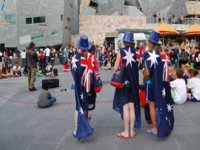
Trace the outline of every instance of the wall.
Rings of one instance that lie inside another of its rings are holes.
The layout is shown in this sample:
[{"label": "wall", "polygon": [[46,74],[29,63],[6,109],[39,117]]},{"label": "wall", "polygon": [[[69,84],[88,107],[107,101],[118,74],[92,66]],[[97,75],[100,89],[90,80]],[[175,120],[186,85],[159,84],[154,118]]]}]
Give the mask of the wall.
[{"label": "wall", "polygon": [[[144,29],[151,30],[155,29],[158,24],[147,24],[146,21],[146,17],[140,16],[141,17],[127,16],[118,16],[120,15],[113,16],[105,15],[99,16],[101,15],[91,16],[85,16],[81,15],[80,18],[80,34],[86,33],[89,37],[89,40],[94,41],[96,45],[97,44],[101,45],[104,41],[106,35],[111,34],[115,34],[118,29]],[[187,25],[181,25],[175,24],[170,26],[177,30],[183,31],[187,30],[189,26]],[[79,35],[76,35],[72,36],[72,42],[73,44],[76,43],[76,42],[79,37]]]},{"label": "wall", "polygon": [[17,22],[16,5],[16,1],[18,0],[6,0],[5,2],[2,0],[0,0],[1,9],[0,10],[0,43],[5,43],[5,47],[16,47],[17,43],[17,28],[16,24]]},{"label": "wall", "polygon": [[[61,20],[61,15],[63,14],[64,10],[64,1],[62,0],[30,0],[32,1],[26,0],[17,0],[17,32],[18,40],[19,42],[19,37],[29,34],[31,34],[32,39],[36,44],[36,46],[42,46],[53,45],[57,44],[62,43],[62,33],[63,23]],[[26,22],[25,18],[30,17],[41,17],[39,16],[44,16],[46,17],[46,21],[45,25],[47,26],[43,26],[39,23],[35,24],[26,24]],[[21,45],[18,41],[18,47],[22,48],[26,46],[27,45]]]},{"label": "wall", "polygon": [[200,8],[199,10],[200,6],[200,1],[187,1],[185,5],[186,5],[187,10],[189,14],[194,15],[200,15]]},{"label": "wall", "polygon": [[[116,32],[117,29],[145,29],[146,27],[146,18],[144,17],[123,16],[115,15],[117,16],[100,15],[98,16],[80,16],[80,24],[79,31],[80,29],[80,34],[84,33],[88,35],[92,41],[93,41],[97,44],[102,44],[104,40],[106,33],[111,33]],[[75,41],[76,39],[72,40]]]}]

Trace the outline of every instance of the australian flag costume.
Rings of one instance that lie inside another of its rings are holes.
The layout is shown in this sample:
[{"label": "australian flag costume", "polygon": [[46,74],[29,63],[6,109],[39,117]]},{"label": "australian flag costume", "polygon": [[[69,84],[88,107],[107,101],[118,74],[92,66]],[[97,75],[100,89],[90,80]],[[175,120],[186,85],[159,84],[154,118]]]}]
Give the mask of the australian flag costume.
[{"label": "australian flag costume", "polygon": [[[168,61],[165,55],[163,54],[159,54],[161,53],[156,50],[151,51],[143,53],[143,58],[145,62],[145,66],[148,70],[150,74],[150,76],[147,82],[146,81],[147,87],[146,91],[148,91],[147,95],[147,99],[151,101],[154,101],[156,105],[157,119],[158,132],[157,133],[158,137],[165,137],[169,135],[173,129],[174,125],[173,105],[173,101],[171,96],[171,92],[169,84],[168,67]],[[152,88],[147,88],[150,86]],[[153,32],[152,35],[154,34]]]},{"label": "australian flag costume", "polygon": [[135,117],[136,115],[135,124],[135,128],[140,128],[141,124],[140,112],[139,93],[139,79],[138,66],[138,62],[139,54],[135,48],[131,47],[125,47],[120,50],[121,60],[120,65],[124,65],[124,74],[127,81],[128,81],[123,88],[116,88],[113,104],[113,109],[121,114],[122,120],[123,118],[123,105],[127,104],[128,103],[133,102],[135,106]]},{"label": "australian flag costume", "polygon": [[[75,84],[75,93],[76,105],[76,109],[78,112],[78,123],[77,132],[75,136],[79,139],[84,138],[92,134],[93,130],[89,125],[87,121],[87,111],[95,109],[96,95],[95,91],[94,90],[94,84],[93,79],[94,81],[95,62],[95,56],[90,53],[89,52],[87,58],[84,57],[82,53],[77,53],[72,59],[71,65],[71,69]],[[89,47],[87,36],[83,35],[80,39],[79,44],[85,46],[85,47]],[[90,133],[85,133],[88,131]],[[82,128],[84,126],[85,129]],[[78,47],[82,48],[79,46],[78,46]]]}]

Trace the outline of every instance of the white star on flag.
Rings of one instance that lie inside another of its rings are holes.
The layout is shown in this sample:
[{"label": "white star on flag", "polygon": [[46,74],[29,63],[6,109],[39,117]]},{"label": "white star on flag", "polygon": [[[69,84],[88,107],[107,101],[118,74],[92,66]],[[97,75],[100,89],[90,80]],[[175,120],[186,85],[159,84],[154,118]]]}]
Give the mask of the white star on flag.
[{"label": "white star on flag", "polygon": [[155,51],[151,52],[153,53],[149,52],[150,57],[146,60],[150,60],[151,62],[151,68],[154,64],[158,64],[157,59],[159,56],[160,55],[157,55]]},{"label": "white star on flag", "polygon": [[166,94],[166,90],[163,88],[162,93],[162,95],[165,99]]},{"label": "white star on flag", "polygon": [[81,107],[79,111],[81,114],[84,114],[83,109]]},{"label": "white star on flag", "polygon": [[80,94],[80,99],[83,100],[83,94]]},{"label": "white star on flag", "polygon": [[169,112],[171,112],[173,110],[173,106],[169,104],[167,104],[168,113]]},{"label": "white star on flag", "polygon": [[131,50],[129,47],[128,53],[125,49],[126,56],[125,56],[122,58],[128,60],[126,62],[126,66],[128,66],[130,64],[132,68],[132,62],[136,62],[134,58],[133,59],[134,54],[132,52],[131,54]]},{"label": "white star on flag", "polygon": [[77,62],[79,61],[75,58],[76,56],[76,55],[72,57],[72,69],[75,69],[76,71],[77,67],[76,62]]}]

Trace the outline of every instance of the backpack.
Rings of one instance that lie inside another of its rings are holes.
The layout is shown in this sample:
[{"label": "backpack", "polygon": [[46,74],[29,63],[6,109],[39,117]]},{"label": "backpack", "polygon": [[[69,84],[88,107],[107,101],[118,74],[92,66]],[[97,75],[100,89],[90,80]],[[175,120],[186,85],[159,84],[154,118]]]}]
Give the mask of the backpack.
[{"label": "backpack", "polygon": [[179,58],[180,58],[181,61],[188,61],[188,53],[184,51],[182,51]]}]

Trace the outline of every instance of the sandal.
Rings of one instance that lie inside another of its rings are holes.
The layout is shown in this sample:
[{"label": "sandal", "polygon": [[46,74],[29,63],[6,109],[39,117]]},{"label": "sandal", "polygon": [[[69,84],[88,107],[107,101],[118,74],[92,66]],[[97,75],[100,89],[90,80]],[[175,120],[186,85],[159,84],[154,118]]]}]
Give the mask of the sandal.
[{"label": "sandal", "polygon": [[147,134],[154,135],[154,136],[158,134],[154,132],[150,129],[149,128],[146,132]]},{"label": "sandal", "polygon": [[122,134],[123,133],[118,133],[117,136],[119,138],[125,139],[129,139],[129,136],[127,137]]}]

